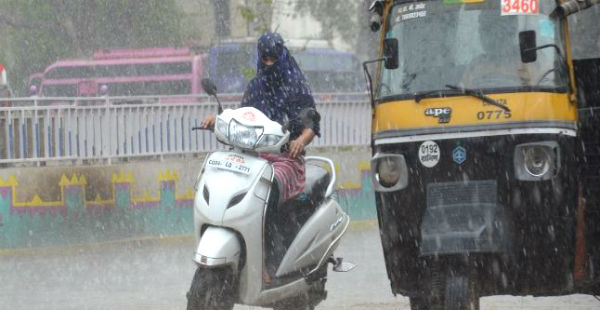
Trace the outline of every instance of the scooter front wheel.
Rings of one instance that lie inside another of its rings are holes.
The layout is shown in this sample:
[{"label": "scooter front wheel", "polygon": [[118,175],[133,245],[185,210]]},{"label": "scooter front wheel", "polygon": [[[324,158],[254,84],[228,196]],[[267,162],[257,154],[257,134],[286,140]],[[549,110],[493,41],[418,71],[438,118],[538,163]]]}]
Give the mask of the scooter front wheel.
[{"label": "scooter front wheel", "polygon": [[189,291],[187,294],[188,301],[187,310],[213,309],[220,310],[231,310],[234,305],[234,281],[231,268],[217,268],[213,269],[198,267],[196,271]]}]

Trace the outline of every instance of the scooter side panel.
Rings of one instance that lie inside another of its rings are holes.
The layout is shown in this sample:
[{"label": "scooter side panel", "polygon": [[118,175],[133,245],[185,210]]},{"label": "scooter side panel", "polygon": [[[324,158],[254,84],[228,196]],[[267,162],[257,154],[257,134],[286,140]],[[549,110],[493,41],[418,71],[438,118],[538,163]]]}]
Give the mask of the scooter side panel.
[{"label": "scooter side panel", "polygon": [[263,248],[263,238],[264,212],[267,202],[273,175],[273,171],[271,165],[264,161],[261,177],[256,180],[243,199],[237,204],[226,210],[223,220],[224,225],[240,233],[244,238],[243,242],[246,249],[245,254],[245,265],[240,269],[239,280],[239,296],[241,303],[251,305],[259,305],[259,299],[261,294],[262,288]]},{"label": "scooter side panel", "polygon": [[317,265],[326,254],[331,252],[337,245],[339,238],[345,231],[349,218],[334,200],[329,200],[319,207],[302,228],[290,246],[277,271],[275,276],[281,276],[301,269],[307,267],[313,267]]},{"label": "scooter side panel", "polygon": [[201,265],[209,267],[213,267],[225,265],[233,265],[233,269],[236,271],[241,252],[240,242],[237,235],[231,230],[221,227],[209,227],[204,232],[200,240],[194,259],[195,262]]}]

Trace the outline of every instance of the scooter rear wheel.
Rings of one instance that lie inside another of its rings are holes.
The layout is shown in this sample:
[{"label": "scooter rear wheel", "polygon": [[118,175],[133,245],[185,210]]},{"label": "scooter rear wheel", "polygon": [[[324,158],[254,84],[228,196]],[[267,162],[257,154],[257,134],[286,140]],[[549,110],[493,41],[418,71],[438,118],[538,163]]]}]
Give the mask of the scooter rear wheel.
[{"label": "scooter rear wheel", "polygon": [[231,269],[227,268],[211,269],[198,267],[196,271],[189,291],[187,294],[188,301],[187,310],[211,309],[222,310],[231,310],[234,305],[234,283]]}]

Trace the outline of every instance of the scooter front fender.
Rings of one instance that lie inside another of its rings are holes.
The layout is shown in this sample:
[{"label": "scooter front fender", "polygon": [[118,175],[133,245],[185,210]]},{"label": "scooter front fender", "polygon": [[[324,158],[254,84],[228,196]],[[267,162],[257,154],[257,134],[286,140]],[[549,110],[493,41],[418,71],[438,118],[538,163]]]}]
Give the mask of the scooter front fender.
[{"label": "scooter front fender", "polygon": [[234,231],[223,227],[216,227],[212,226],[207,228],[202,234],[194,258],[194,260],[197,264],[208,267],[216,267],[226,265],[232,265],[234,273],[237,272],[242,248],[238,237]]}]

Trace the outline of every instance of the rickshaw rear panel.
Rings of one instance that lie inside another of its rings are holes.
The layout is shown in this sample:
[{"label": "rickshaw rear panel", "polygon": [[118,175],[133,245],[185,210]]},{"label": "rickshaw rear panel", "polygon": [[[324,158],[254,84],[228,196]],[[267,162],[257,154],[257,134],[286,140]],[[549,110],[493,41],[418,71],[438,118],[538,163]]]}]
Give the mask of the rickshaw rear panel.
[{"label": "rickshaw rear panel", "polygon": [[[419,279],[427,276],[427,266],[444,255],[451,254],[465,255],[475,259],[482,272],[481,281],[488,289],[482,288],[482,297],[487,290],[491,294],[533,294],[543,287],[545,291],[563,291],[574,284],[570,272],[573,265],[575,232],[571,214],[576,211],[577,192],[562,190],[574,187],[578,180],[573,167],[579,153],[574,137],[550,135],[513,135],[462,139],[437,140],[441,156],[436,166],[431,168],[423,166],[418,159],[418,149],[422,142],[377,146],[373,153],[388,153],[403,154],[410,171],[408,185],[402,192],[377,193],[377,203],[383,246],[391,282],[397,284],[393,289],[395,293],[413,295],[417,293]],[[513,154],[515,145],[541,140],[546,141],[555,141],[560,145],[562,169],[554,179],[540,182],[518,181],[515,177]],[[466,159],[459,165],[453,158],[452,153],[458,146],[466,151]],[[556,279],[540,278],[540,274],[553,274]]]}]

